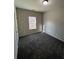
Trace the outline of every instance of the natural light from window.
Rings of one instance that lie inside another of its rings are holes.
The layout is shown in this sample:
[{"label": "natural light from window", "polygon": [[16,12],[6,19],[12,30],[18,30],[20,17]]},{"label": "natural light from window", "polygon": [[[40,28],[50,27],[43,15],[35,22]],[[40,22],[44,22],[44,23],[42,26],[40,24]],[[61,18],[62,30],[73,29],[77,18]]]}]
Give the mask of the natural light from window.
[{"label": "natural light from window", "polygon": [[29,17],[29,30],[36,29],[36,17],[30,16]]}]

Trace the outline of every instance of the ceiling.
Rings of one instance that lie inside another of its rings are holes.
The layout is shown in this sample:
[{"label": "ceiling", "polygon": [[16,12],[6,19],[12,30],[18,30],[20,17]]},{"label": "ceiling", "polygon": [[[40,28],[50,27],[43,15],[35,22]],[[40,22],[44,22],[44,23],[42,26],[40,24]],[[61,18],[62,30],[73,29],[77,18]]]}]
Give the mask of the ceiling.
[{"label": "ceiling", "polygon": [[15,0],[15,5],[16,7],[30,10],[41,12],[45,12],[55,8],[64,8],[64,0],[48,0],[48,5],[43,5],[42,2],[44,0]]}]

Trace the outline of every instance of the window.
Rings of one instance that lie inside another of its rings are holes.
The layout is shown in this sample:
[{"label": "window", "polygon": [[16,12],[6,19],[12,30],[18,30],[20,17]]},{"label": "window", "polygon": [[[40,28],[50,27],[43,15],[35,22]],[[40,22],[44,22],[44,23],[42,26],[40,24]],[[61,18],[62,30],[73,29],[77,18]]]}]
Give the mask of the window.
[{"label": "window", "polygon": [[29,28],[30,30],[35,29],[36,29],[36,17],[30,16],[29,17]]}]

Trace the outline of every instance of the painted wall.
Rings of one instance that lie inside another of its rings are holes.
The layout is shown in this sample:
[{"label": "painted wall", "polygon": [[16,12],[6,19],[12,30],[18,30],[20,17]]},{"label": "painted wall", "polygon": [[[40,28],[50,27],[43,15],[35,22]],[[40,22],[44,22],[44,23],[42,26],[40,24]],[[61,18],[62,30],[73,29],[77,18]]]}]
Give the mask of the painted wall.
[{"label": "painted wall", "polygon": [[64,8],[55,8],[49,11],[44,13],[43,20],[44,18],[43,24],[44,22],[43,27],[43,32],[45,32],[50,35],[63,41],[64,41]]},{"label": "painted wall", "polygon": [[[24,36],[32,33],[41,32],[42,30],[42,13],[28,10],[24,9],[17,8],[16,10],[17,14],[18,27],[19,35],[20,36]],[[29,30],[29,16],[33,16],[36,17],[36,22],[37,24],[36,25],[37,29],[31,30]]]}]

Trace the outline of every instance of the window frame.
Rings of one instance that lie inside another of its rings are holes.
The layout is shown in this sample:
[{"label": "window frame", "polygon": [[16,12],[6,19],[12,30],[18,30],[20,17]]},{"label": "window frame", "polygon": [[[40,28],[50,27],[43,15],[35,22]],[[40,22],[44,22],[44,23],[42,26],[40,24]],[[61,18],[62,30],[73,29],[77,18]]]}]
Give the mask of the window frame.
[{"label": "window frame", "polygon": [[[29,16],[29,30],[34,30],[37,29],[37,24],[36,23],[37,23],[36,19],[38,18],[36,16]],[[34,18],[35,18],[35,21]],[[31,19],[31,18],[33,18]],[[33,19],[33,20],[32,19]]]}]

